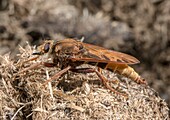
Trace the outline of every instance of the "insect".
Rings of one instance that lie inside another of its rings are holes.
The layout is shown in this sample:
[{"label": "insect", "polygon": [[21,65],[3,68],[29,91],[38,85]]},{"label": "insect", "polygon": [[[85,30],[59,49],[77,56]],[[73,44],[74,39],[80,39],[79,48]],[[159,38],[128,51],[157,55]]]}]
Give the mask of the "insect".
[{"label": "insect", "polygon": [[[37,48],[34,52],[33,50],[33,55],[38,55],[38,57],[36,57],[36,59],[40,56],[42,56],[45,58],[51,58],[52,62],[51,63],[47,62],[43,62],[43,61],[30,67],[30,68],[25,69],[24,71],[34,68],[39,65],[43,65],[49,67],[59,66],[62,69],[52,77],[45,82],[45,84],[53,80],[58,78],[69,70],[74,72],[83,73],[91,73],[93,72],[97,74],[97,75],[101,80],[105,87],[109,89],[113,92],[121,95],[126,96],[126,94],[118,91],[110,86],[108,82],[116,82],[114,83],[118,82],[113,80],[112,81],[108,80],[102,75],[101,70],[101,69],[105,69],[119,74],[129,78],[139,84],[146,84],[146,81],[140,76],[134,70],[132,67],[128,66],[130,64],[135,64],[139,63],[139,59],[138,61],[135,57],[119,52],[118,52],[111,50],[105,49],[105,48],[89,44],[73,39],[65,39],[60,41],[52,40],[45,40],[44,43],[37,47]],[[98,67],[98,70],[93,68],[78,68],[76,67],[81,65],[83,64],[89,64]]]}]

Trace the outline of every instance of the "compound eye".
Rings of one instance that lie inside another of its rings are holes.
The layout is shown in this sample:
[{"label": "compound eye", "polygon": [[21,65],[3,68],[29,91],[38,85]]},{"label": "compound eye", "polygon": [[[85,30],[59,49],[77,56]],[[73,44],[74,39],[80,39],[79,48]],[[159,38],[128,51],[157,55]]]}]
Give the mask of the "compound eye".
[{"label": "compound eye", "polygon": [[50,47],[50,43],[46,43],[44,47],[44,52],[47,53],[49,51]]}]

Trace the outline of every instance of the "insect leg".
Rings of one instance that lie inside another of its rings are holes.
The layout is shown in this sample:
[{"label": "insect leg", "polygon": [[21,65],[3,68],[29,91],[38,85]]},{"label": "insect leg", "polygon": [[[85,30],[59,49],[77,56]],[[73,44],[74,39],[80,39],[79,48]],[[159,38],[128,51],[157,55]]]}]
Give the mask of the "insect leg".
[{"label": "insect leg", "polygon": [[71,71],[81,73],[90,73],[95,72],[97,75],[102,81],[106,88],[117,94],[119,94],[125,97],[127,97],[127,95],[128,94],[119,92],[113,88],[108,84],[106,83],[110,80],[108,80],[98,71],[92,68],[80,68],[78,69],[71,69]]},{"label": "insect leg", "polygon": [[27,71],[38,67],[42,65],[46,66],[47,67],[53,67],[57,65],[53,63],[42,62],[38,62],[40,63],[36,63],[18,72],[18,74],[22,73]]},{"label": "insect leg", "polygon": [[20,74],[27,71],[38,67],[44,64],[42,63],[44,62],[38,62],[40,63],[36,63],[22,70],[15,74],[14,73],[14,77],[15,79],[18,75],[19,74]]},{"label": "insect leg", "polygon": [[43,62],[43,65],[46,67],[54,67],[58,64],[54,63]]},{"label": "insect leg", "polygon": [[91,69],[93,68],[77,68],[79,69],[75,68],[71,68],[70,71],[80,73],[91,73],[95,71]]},{"label": "insect leg", "polygon": [[35,56],[37,57],[30,58],[27,60],[22,63],[24,63],[35,60],[39,58],[39,56]]},{"label": "insect leg", "polygon": [[[113,84],[117,84],[118,86],[117,85],[116,89],[119,89],[120,85],[120,82],[118,80],[114,79],[110,80],[106,79],[106,82],[113,83]],[[102,74],[102,70],[99,66],[98,68],[98,72],[99,70],[100,74]]]},{"label": "insect leg", "polygon": [[42,65],[44,63],[42,62],[38,62],[40,63],[36,63],[18,72],[18,74],[19,74],[27,71],[38,67]]},{"label": "insect leg", "polygon": [[[115,84],[118,84],[119,86],[119,81],[117,80],[110,80],[106,79],[107,82],[111,82]],[[102,69],[98,67],[98,71],[99,71],[101,75],[102,73]]]},{"label": "insect leg", "polygon": [[[106,88],[107,88],[113,92],[117,94],[119,94],[125,97],[127,97],[127,94],[125,93],[119,92],[115,89],[113,88],[108,84],[107,83],[109,80],[106,79],[100,72],[95,70],[95,71],[98,76],[102,81]],[[115,82],[115,81],[114,80],[114,82]]]},{"label": "insect leg", "polygon": [[45,83],[43,83],[43,87],[44,86],[49,82],[50,82],[55,79],[57,79],[62,75],[68,71],[71,67],[69,66],[60,71],[50,78],[45,81]]}]

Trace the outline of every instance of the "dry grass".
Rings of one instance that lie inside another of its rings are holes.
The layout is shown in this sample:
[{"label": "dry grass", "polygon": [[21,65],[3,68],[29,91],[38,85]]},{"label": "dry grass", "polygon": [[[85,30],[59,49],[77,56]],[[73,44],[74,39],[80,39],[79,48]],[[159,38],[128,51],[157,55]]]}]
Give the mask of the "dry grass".
[{"label": "dry grass", "polygon": [[18,50],[17,45],[26,46],[25,41],[29,41],[30,44],[38,44],[41,39],[61,39],[70,37],[77,38],[85,37],[85,42],[99,45],[108,48],[113,49],[133,55],[140,60],[142,64],[137,67],[138,71],[143,77],[147,78],[150,86],[160,93],[160,96],[166,100],[170,107],[170,76],[169,72],[170,70],[170,22],[170,0],[130,0],[126,1],[122,0],[96,0],[98,1],[90,0],[45,0],[0,0],[0,5],[0,55],[3,55],[11,51],[10,57],[15,57]]},{"label": "dry grass", "polygon": [[[87,119],[93,120],[94,119],[133,119],[137,120],[146,119],[167,119],[169,118],[167,105],[158,95],[154,90],[149,87],[142,86],[137,84],[130,80],[126,78],[119,77],[121,84],[121,89],[127,93],[128,93],[128,98],[126,99],[122,96],[117,95],[113,93],[108,90],[102,85],[98,79],[95,74],[81,74],[69,72],[58,80],[54,81],[45,86],[42,86],[42,83],[51,76],[61,69],[57,68],[52,68],[40,67],[33,70],[29,70],[24,73],[17,73],[35,63],[40,61],[40,59],[24,63],[27,59],[34,56],[31,56],[32,50],[29,44],[26,49],[20,48],[20,53],[17,61],[10,60],[9,55],[2,56],[4,60],[0,66],[0,95],[0,119],[27,119],[29,118],[37,120],[50,119],[50,120],[59,119],[65,120],[70,119],[78,119],[82,120]],[[115,74],[105,71],[102,73],[110,79],[116,78]]]}]

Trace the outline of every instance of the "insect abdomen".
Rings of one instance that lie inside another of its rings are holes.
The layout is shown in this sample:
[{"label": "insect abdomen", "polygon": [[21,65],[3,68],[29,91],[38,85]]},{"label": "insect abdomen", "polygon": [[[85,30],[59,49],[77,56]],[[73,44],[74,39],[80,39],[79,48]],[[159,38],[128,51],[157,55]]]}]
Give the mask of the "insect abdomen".
[{"label": "insect abdomen", "polygon": [[118,64],[108,63],[106,67],[106,69],[111,70],[112,70],[112,71],[124,76],[129,78],[133,80],[137,83],[142,84],[146,84],[145,78],[144,80],[137,72],[135,72],[133,68],[125,64]]},{"label": "insect abdomen", "polygon": [[138,73],[134,71],[134,69],[126,64],[118,64],[110,63],[94,62],[85,62],[88,64],[95,66],[97,66],[103,69],[106,69],[110,71],[115,72],[119,74],[129,78],[133,80],[137,83],[142,84],[146,84],[146,81],[142,78],[140,77]]}]

